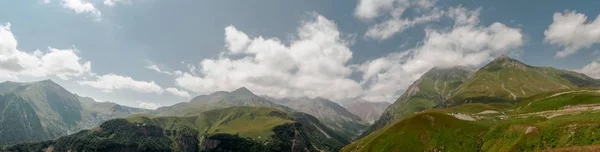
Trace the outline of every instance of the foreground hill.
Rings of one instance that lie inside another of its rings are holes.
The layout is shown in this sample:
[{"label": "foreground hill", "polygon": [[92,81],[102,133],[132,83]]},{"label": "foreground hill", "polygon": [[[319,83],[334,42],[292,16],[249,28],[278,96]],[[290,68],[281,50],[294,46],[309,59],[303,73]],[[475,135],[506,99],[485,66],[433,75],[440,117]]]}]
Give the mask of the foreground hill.
[{"label": "foreground hill", "polygon": [[280,99],[268,98],[282,105],[289,107],[293,110],[309,114],[318,118],[321,122],[341,135],[345,136],[349,140],[359,135],[361,131],[367,127],[368,123],[357,116],[353,114],[346,109],[340,105],[334,102],[327,99],[321,98],[311,98],[304,97],[300,98],[286,98]]},{"label": "foreground hill", "polygon": [[524,99],[515,105],[494,103],[486,104],[479,103],[467,104],[446,108],[425,110],[404,118],[344,147],[342,151],[538,151],[542,150],[579,151],[600,151],[600,146],[592,146],[600,144],[600,140],[596,134],[600,131],[600,89],[569,89],[543,93]]},{"label": "foreground hill", "polygon": [[342,106],[348,110],[350,112],[358,116],[362,119],[372,124],[378,119],[379,119],[381,115],[390,104],[391,103],[385,102],[371,102],[363,100],[356,100],[352,101],[344,102]]},{"label": "foreground hill", "polygon": [[23,142],[47,140],[74,133],[81,130],[95,127],[106,120],[125,117],[135,113],[146,113],[150,111],[147,110],[129,107],[107,102],[103,103],[96,102],[89,98],[81,97],[71,93],[59,85],[50,80],[28,83],[6,82],[0,83],[0,138],[0,145],[14,144]]},{"label": "foreground hill", "polygon": [[7,151],[131,151],[336,151],[347,143],[315,118],[309,115],[301,113],[290,113],[277,109],[265,107],[232,107],[228,108],[205,111],[192,116],[174,117],[156,117],[148,115],[136,115],[123,119],[116,119],[108,121],[96,128],[79,132],[75,134],[44,142],[22,144],[3,148]]}]

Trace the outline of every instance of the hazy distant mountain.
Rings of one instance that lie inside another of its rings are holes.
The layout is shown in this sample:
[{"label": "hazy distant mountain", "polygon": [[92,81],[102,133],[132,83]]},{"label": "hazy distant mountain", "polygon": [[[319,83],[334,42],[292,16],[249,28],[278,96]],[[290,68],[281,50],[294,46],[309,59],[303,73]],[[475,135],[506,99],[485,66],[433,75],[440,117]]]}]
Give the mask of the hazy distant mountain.
[{"label": "hazy distant mountain", "polygon": [[390,104],[391,103],[385,102],[371,102],[364,100],[355,100],[353,101],[347,101],[342,104],[343,108],[344,107],[350,112],[358,116],[362,119],[370,123],[371,124],[375,122],[381,115]]},{"label": "hazy distant mountain", "polygon": [[188,102],[184,102],[176,104],[171,106],[165,107],[161,107],[155,110],[153,114],[161,116],[178,116],[189,115],[200,112],[210,110],[229,107],[236,106],[265,107],[271,107],[281,109],[287,111],[292,111],[289,108],[272,102],[268,100],[258,96],[254,94],[246,88],[242,87],[231,92],[220,91],[207,95],[201,95],[196,97],[192,99]]},{"label": "hazy distant mountain", "polygon": [[302,113],[289,113],[278,109],[266,107],[232,107],[205,111],[192,116],[176,117],[156,117],[148,115],[135,115],[125,119],[116,119],[108,121],[93,130],[87,130],[55,140],[33,143],[26,143],[8,147],[3,150],[14,151],[43,151],[48,149],[58,151],[337,151],[350,141],[345,140],[321,123],[315,117]]},{"label": "hazy distant mountain", "polygon": [[135,113],[139,113],[150,112],[147,110],[122,106],[112,103],[98,103],[89,98],[83,98],[69,92],[59,85],[50,80],[28,83],[6,82],[0,83],[0,127],[0,145],[19,143],[29,141],[37,141],[51,139],[94,127],[107,120],[121,117],[125,117]]},{"label": "hazy distant mountain", "polygon": [[356,137],[362,130],[368,126],[368,123],[357,116],[351,113],[346,109],[340,105],[332,101],[322,98],[312,98],[302,97],[300,98],[285,98],[281,99],[269,98],[271,100],[282,105],[292,108],[294,110],[312,115],[319,119],[323,123],[337,132],[345,136],[349,139]]}]

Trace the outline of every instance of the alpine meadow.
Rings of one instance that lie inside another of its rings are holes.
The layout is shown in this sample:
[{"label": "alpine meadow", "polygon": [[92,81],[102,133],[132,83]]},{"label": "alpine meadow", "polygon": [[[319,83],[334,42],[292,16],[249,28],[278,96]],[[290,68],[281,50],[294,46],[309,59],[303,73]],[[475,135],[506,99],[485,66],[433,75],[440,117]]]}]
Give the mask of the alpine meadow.
[{"label": "alpine meadow", "polygon": [[1,0],[0,5],[0,152],[424,152],[585,152],[600,151],[600,8],[600,1],[496,0],[358,0],[342,1],[320,0],[291,1],[271,0],[223,0],[215,1],[181,0]]}]

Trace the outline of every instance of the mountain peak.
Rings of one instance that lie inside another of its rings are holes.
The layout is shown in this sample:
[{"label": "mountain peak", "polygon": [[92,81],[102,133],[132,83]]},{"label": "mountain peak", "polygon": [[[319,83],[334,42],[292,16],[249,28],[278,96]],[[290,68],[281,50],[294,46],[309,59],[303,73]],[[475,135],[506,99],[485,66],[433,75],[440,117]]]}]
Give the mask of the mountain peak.
[{"label": "mountain peak", "polygon": [[517,69],[526,70],[532,66],[530,66],[528,65],[504,55],[502,55],[496,58],[481,69],[486,69],[489,71],[495,71],[506,68],[510,68]]},{"label": "mountain peak", "polygon": [[50,79],[44,79],[46,80],[42,80],[35,83],[42,83],[46,84],[59,85],[57,83]]},{"label": "mountain peak", "polygon": [[241,94],[253,95],[253,94],[250,90],[245,87],[240,87],[242,88],[239,88],[231,92],[231,94],[238,94],[243,95]]},{"label": "mountain peak", "polygon": [[511,58],[503,54],[495,58],[495,60],[502,60],[511,59]]}]

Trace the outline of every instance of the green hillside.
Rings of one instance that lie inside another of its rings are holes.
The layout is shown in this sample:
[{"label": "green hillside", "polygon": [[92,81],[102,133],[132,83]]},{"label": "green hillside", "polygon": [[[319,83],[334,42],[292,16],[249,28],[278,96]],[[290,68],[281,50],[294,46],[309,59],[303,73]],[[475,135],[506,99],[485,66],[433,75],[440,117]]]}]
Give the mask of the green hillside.
[{"label": "green hillside", "polygon": [[450,105],[456,105],[466,103],[472,103],[477,102],[481,103],[502,102],[509,102],[514,103],[520,99],[544,92],[562,89],[568,89],[584,87],[591,87],[600,86],[599,81],[582,74],[570,71],[557,69],[548,67],[536,67],[524,64],[518,61],[505,56],[501,56],[480,69],[471,78],[466,81],[450,99]]},{"label": "green hillside", "polygon": [[419,111],[436,107],[443,106],[445,102],[465,80],[469,78],[473,72],[473,70],[462,67],[445,68],[435,67],[424,74],[410,86],[408,88],[403,95],[399,97],[396,101],[385,110],[379,119],[364,132],[361,136],[365,136],[372,132],[392,123],[402,118]]},{"label": "green hillside", "polygon": [[147,115],[136,115],[123,119],[114,119],[102,124],[97,128],[83,131],[51,141],[23,144],[7,147],[3,150],[14,151],[38,151],[50,148],[56,151],[174,151],[297,151],[336,151],[349,142],[342,139],[312,116],[300,113],[290,113],[277,109],[265,107],[232,107],[228,108],[206,111],[193,116],[177,117],[158,117]]},{"label": "green hillside", "polygon": [[527,98],[514,105],[503,103],[495,103],[485,104],[479,103],[467,104],[446,108],[430,109],[404,118],[344,147],[342,151],[433,151],[437,150],[444,151],[528,151],[551,150],[580,151],[598,151],[600,147],[590,146],[600,144],[600,138],[596,135],[600,130],[600,94],[599,89],[587,88],[589,89],[569,89],[544,93]]}]

